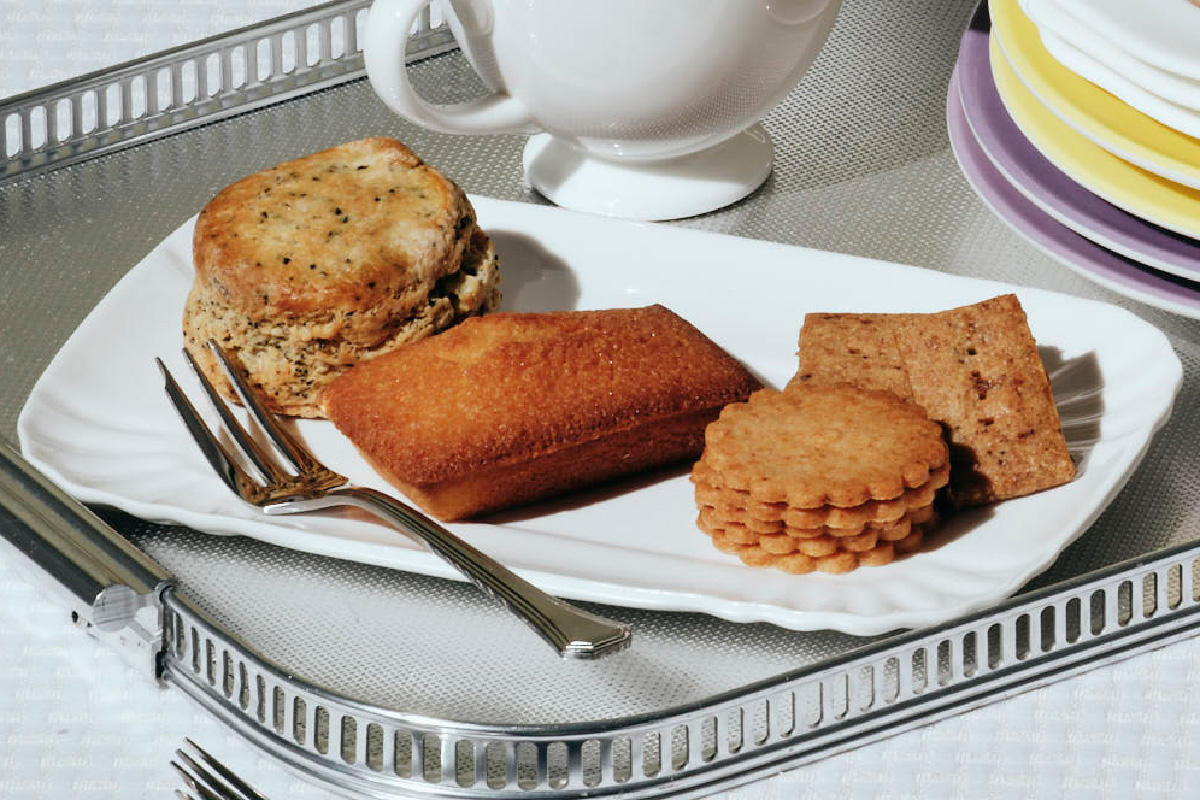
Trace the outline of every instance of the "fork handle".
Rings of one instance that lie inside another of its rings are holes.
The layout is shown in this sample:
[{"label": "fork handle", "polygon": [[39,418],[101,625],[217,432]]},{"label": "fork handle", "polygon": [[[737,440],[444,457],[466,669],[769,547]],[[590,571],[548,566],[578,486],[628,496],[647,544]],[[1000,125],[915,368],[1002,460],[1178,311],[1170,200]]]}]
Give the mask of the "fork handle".
[{"label": "fork handle", "polygon": [[623,649],[631,640],[630,626],[589,613],[544,592],[461,539],[427,516],[385,493],[362,487],[345,487],[328,493],[373,514],[426,543],[431,550],[453,566],[487,594],[501,601],[564,657],[592,659]]}]

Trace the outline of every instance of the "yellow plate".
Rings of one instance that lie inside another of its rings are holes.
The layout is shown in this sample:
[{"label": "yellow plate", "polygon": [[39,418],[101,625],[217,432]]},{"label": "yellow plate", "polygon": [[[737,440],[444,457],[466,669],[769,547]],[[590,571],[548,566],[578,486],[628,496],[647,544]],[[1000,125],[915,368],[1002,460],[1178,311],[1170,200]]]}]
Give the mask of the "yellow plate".
[{"label": "yellow plate", "polygon": [[1043,155],[1073,180],[1111,203],[1153,223],[1193,238],[1200,238],[1200,190],[1180,185],[1121,159],[1078,134],[1042,104],[1022,82],[1007,59],[994,33],[990,38],[990,58],[993,77],[1002,100],[1011,117],[1024,134]]},{"label": "yellow plate", "polygon": [[1044,47],[1037,27],[1024,13],[1017,0],[990,0],[989,7],[992,23],[992,36],[998,39],[1011,66],[1042,104],[1081,134],[1112,153],[1145,169],[1194,188],[1200,188],[1200,141],[1163,124],[1130,106],[1062,65]]}]

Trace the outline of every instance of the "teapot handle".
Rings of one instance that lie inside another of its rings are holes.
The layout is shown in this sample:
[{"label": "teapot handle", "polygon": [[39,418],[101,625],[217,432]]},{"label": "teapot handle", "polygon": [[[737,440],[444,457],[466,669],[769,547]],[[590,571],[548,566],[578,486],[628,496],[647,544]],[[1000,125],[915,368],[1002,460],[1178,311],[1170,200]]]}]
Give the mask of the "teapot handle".
[{"label": "teapot handle", "polygon": [[444,133],[465,134],[499,133],[532,134],[540,130],[529,111],[520,100],[504,92],[498,92],[467,102],[450,105],[435,105],[420,98],[413,89],[406,74],[407,48],[410,33],[418,16],[430,0],[375,0],[369,12],[363,46],[365,67],[373,89],[393,111],[424,127]]}]

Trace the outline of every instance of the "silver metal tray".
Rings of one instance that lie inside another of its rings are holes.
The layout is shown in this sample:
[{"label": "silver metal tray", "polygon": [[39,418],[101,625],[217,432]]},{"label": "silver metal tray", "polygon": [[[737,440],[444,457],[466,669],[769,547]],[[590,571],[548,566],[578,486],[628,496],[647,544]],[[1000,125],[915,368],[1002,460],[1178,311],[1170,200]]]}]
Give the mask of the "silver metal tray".
[{"label": "silver metal tray", "polygon": [[[84,629],[125,652],[150,675],[181,688],[260,746],[332,788],[373,796],[700,796],[979,705],[1110,659],[1189,635],[1200,621],[1200,553],[1191,510],[1200,492],[1200,457],[1195,447],[1200,324],[1128,301],[1088,283],[1025,245],[986,210],[960,175],[945,136],[946,84],[974,2],[848,0],[826,49],[796,91],[765,121],[777,144],[776,169],[763,190],[736,206],[680,225],[843,252],[1094,297],[1127,307],[1167,333],[1185,365],[1185,382],[1173,416],[1122,493],[1089,531],[1009,602],[933,629],[869,638],[728,623],[701,615],[619,609],[637,628],[635,648],[595,664],[562,662],[537,647],[522,627],[466,586],[147,522],[110,509],[85,510],[27,470],[13,451],[0,449],[0,549],[41,577]],[[385,110],[363,78],[357,35],[367,3],[337,2],[0,103],[0,360],[0,432],[12,442],[17,414],[35,380],[71,331],[119,277],[222,187],[248,172],[342,141],[372,134],[396,135],[474,194],[541,203],[520,181],[520,137],[446,137],[408,125]],[[481,89],[443,28],[418,29],[414,74],[422,91],[440,100],[462,99]]]}]

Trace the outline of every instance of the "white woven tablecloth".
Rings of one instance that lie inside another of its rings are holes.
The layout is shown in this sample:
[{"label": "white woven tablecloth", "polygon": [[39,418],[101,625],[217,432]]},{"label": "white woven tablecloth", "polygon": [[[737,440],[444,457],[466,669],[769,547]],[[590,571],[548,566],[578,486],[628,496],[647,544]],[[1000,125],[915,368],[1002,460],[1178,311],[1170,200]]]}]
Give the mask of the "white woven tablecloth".
[{"label": "white woven tablecloth", "polygon": [[[1107,797],[1183,798],[1200,796],[1200,639],[1192,639],[1066,680],[743,787],[727,796],[740,800],[809,797],[833,798],[914,797],[1014,798]],[[293,777],[276,762],[255,750],[176,689],[163,689],[77,629],[7,563],[0,559],[0,799],[168,797],[179,783],[167,760],[184,735],[192,736],[272,798],[327,798],[333,795]],[[176,45],[311,5],[293,0],[0,0],[0,97],[5,97]]]}]

